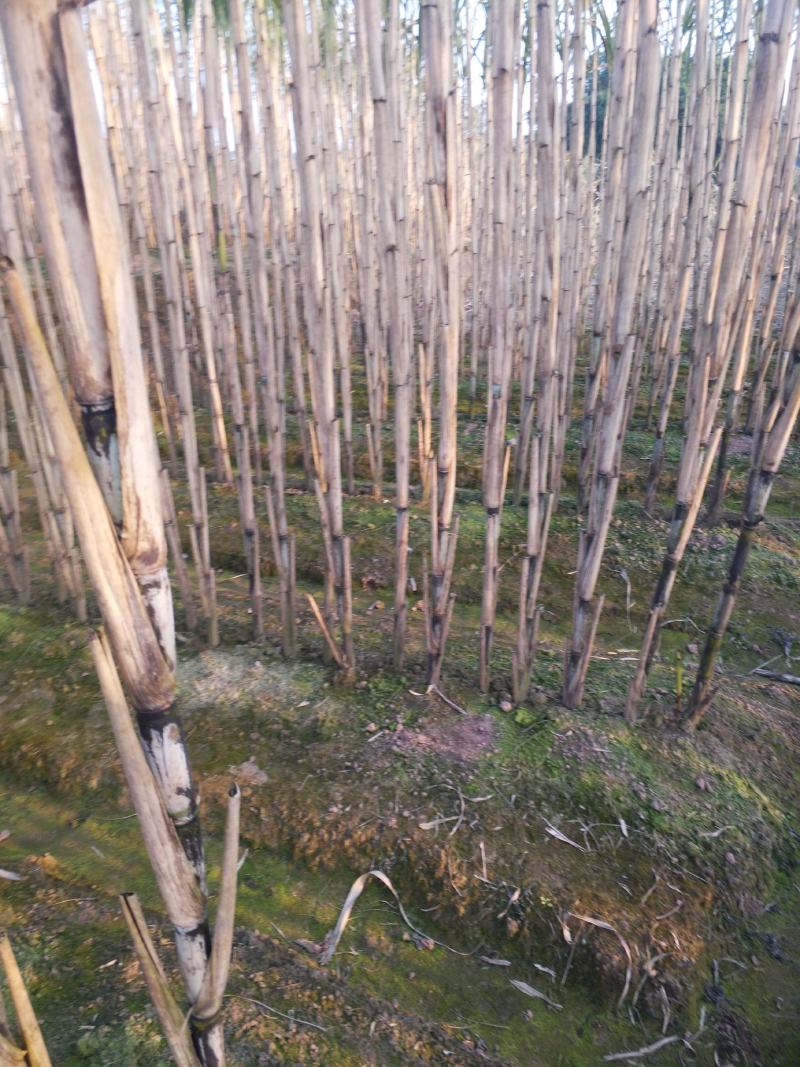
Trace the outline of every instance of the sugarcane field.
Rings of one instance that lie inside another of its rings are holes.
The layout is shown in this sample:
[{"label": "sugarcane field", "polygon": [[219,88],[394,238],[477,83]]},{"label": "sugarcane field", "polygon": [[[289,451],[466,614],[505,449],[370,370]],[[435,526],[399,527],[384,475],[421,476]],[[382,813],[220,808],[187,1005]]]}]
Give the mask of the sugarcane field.
[{"label": "sugarcane field", "polygon": [[797,1067],[800,1050],[800,2],[787,0],[0,0],[0,1067],[587,1067],[609,1063],[672,1067]]}]

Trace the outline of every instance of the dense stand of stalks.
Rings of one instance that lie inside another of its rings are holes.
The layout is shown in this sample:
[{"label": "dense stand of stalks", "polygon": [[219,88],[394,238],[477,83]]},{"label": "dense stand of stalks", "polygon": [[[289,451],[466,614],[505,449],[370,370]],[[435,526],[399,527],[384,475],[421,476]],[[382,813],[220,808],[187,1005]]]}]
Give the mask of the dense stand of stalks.
[{"label": "dense stand of stalks", "polygon": [[[178,774],[180,784],[161,782],[173,819],[194,818],[188,765],[173,710],[175,642],[167,552],[187,626],[219,641],[208,483],[211,478],[237,494],[255,639],[263,637],[265,561],[276,578],[283,652],[296,652],[296,563],[285,493],[298,485],[316,498],[324,548],[324,598],[309,600],[327,652],[347,676],[357,665],[346,497],[364,490],[396,507],[392,661],[403,665],[415,634],[407,603],[415,569],[423,580],[427,683],[439,686],[458,587],[458,434],[464,416],[483,425],[482,490],[486,519],[476,680],[525,700],[535,662],[542,582],[553,514],[575,515],[578,554],[572,602],[546,606],[570,621],[562,699],[575,708],[582,702],[609,577],[606,552],[631,425],[649,432],[650,464],[640,498],[648,516],[669,515],[662,568],[651,599],[625,713],[636,719],[682,560],[697,523],[718,521],[731,497],[730,456],[736,435],[752,441],[752,471],[739,521],[742,538],[699,672],[692,721],[707,708],[715,662],[747,554],[796,419],[797,149],[800,138],[800,53],[793,0],[724,4],[620,0],[608,25],[586,0],[476,4],[295,0],[280,7],[236,0],[225,5],[111,0],[60,10],[54,0],[14,1],[1,10],[9,101],[1,112],[0,228],[9,284],[0,322],[0,566],[7,591],[24,604],[31,592],[21,500],[34,500],[60,598],[86,619],[85,566],[156,775]],[[503,509],[514,506],[527,514],[511,678],[492,673],[500,583],[514,572],[500,556]],[[416,508],[430,519],[430,553],[410,568],[410,524]],[[67,459],[81,446],[80,472],[97,490],[78,494]],[[681,438],[680,460],[671,470],[666,443]],[[188,501],[188,521],[175,505],[175,491]],[[155,448],[151,410],[164,446]]]},{"label": "dense stand of stalks", "polygon": [[[800,141],[800,54],[795,0],[675,3],[620,0],[610,22],[587,0],[424,1],[318,0],[195,2],[8,0],[0,5],[4,50],[0,185],[0,578],[9,595],[25,605],[32,596],[24,507],[34,505],[58,595],[82,622],[101,616],[90,645],[130,794],[175,938],[188,1007],[188,1032],[133,896],[122,907],[151,996],[176,1062],[219,1067],[225,1062],[221,1012],[233,937],[240,796],[231,789],[214,936],[209,928],[203,847],[175,680],[174,578],[186,627],[220,641],[208,478],[237,496],[254,640],[264,638],[265,539],[270,544],[283,654],[297,647],[295,539],[285,501],[288,490],[314,493],[324,549],[324,602],[306,593],[327,653],[348,680],[358,665],[346,499],[363,490],[396,508],[392,663],[422,670],[439,694],[458,586],[459,419],[483,427],[484,560],[476,659],[480,690],[510,687],[518,703],[528,695],[537,649],[542,581],[553,514],[573,516],[578,551],[572,602],[547,606],[572,624],[564,655],[563,702],[581,706],[610,573],[606,554],[631,426],[649,433],[650,462],[640,499],[644,517],[668,516],[662,565],[650,601],[624,714],[638,717],[666,610],[697,522],[714,523],[735,502],[738,539],[705,641],[683,724],[696,728],[718,688],[715,670],[750,552],[800,415],[797,152]],[[525,508],[511,677],[492,675],[501,574],[503,508]],[[0,947],[29,1061],[49,1063],[6,942]],[[736,439],[750,450],[749,475],[741,501],[731,491],[731,456]],[[415,511],[429,527],[430,555],[410,566],[410,530]],[[407,606],[415,569],[422,577],[424,617],[416,633]],[[0,1058],[19,1054],[0,1020]],[[668,464],[669,435],[681,445],[675,471]]]}]

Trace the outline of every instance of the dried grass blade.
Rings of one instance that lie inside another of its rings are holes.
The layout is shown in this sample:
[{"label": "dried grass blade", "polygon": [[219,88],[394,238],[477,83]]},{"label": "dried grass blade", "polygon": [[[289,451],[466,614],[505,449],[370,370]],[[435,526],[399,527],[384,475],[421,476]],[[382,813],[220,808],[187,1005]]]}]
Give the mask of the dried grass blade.
[{"label": "dried grass blade", "polygon": [[642,1058],[653,1053],[666,1046],[681,1039],[678,1035],[670,1035],[650,1045],[634,1051],[628,1051],[607,1055],[603,1057],[605,1062],[619,1061],[624,1060]]},{"label": "dried grass blade", "polygon": [[532,998],[543,1000],[548,1005],[557,1010],[563,1010],[563,1005],[556,1002],[543,993],[522,980],[514,979],[509,979],[510,983],[521,992]]},{"label": "dried grass blade", "polygon": [[588,850],[567,836],[561,831],[545,820],[545,829],[548,834],[558,840],[571,846],[584,853]]}]

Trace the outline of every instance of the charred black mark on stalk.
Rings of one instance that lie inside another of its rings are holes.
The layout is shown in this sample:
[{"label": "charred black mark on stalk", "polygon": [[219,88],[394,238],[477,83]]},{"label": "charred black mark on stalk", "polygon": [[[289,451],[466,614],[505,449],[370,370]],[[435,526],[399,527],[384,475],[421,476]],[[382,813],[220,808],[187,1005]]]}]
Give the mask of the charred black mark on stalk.
[{"label": "charred black mark on stalk", "polygon": [[[181,719],[168,710],[151,712],[147,711],[137,711],[137,725],[142,742],[147,751],[152,751],[171,727],[176,728],[178,735],[178,743],[185,748],[185,738]],[[197,810],[197,792],[190,780],[190,787],[177,790],[180,795],[185,796],[189,802],[189,815],[185,820],[187,824],[196,818]]]},{"label": "charred black mark on stalk", "polygon": [[52,63],[51,100],[54,112],[61,118],[61,135],[63,142],[65,168],[70,180],[70,188],[74,201],[84,217],[88,220],[88,211],[86,202],[81,170],[67,83],[66,61],[61,40],[58,12],[51,20],[51,29],[50,52]]},{"label": "charred black mark on stalk", "polygon": [[689,507],[687,501],[678,501],[675,506],[674,511],[674,522],[682,522],[688,513]]},{"label": "charred black mark on stalk", "polygon": [[[188,800],[188,814],[173,822],[177,835],[186,856],[195,872],[202,892],[206,894],[204,851],[197,804],[197,791],[191,778],[191,773],[187,764],[187,772],[189,776],[189,786],[177,788],[176,792]],[[147,712],[137,711],[137,724],[142,744],[149,755],[171,727],[178,731],[178,742],[185,750],[185,740],[181,720],[171,710],[159,712]],[[200,932],[204,935],[207,957],[210,952],[210,936],[206,922],[195,930],[185,931],[185,936],[190,938]]]},{"label": "charred black mark on stalk", "polygon": [[205,919],[195,927],[180,930],[181,939],[185,942],[200,941],[202,942],[206,956],[210,956],[212,942],[209,925],[207,919]]},{"label": "charred black mark on stalk", "polygon": [[254,591],[256,582],[256,575],[254,565],[254,558],[255,538],[256,532],[253,527],[246,527],[244,530],[245,553],[248,569],[248,591],[252,595]]},{"label": "charred black mark on stalk", "polygon": [[[205,869],[205,862],[203,842],[201,830],[196,813],[190,822],[184,823],[175,827],[179,841],[189,862],[194,870],[203,895],[207,892]],[[207,952],[210,952],[210,937],[206,929],[206,939],[208,943]]]},{"label": "charred black mark on stalk", "polygon": [[208,1020],[200,1020],[192,1016],[192,1042],[200,1063],[204,1067],[220,1067],[220,1061],[213,1049],[208,1046],[207,1036],[214,1024],[218,1022],[219,1013]]},{"label": "charred black mark on stalk", "polygon": [[88,445],[92,452],[100,458],[109,458],[111,442],[116,433],[116,413],[113,398],[100,403],[81,405],[81,415],[84,432]]}]

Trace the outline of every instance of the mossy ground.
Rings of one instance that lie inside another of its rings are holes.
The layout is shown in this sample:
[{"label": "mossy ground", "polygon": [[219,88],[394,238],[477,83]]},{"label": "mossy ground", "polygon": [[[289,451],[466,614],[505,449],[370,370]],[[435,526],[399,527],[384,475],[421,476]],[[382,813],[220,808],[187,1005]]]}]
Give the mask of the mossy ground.
[{"label": "mossy ground", "polygon": [[[648,599],[663,549],[666,520],[646,515],[640,504],[650,438],[638,425],[628,438],[621,492],[601,581],[607,597],[583,710],[572,714],[557,703],[575,552],[574,470],[567,464],[565,489],[553,526],[541,597],[545,610],[530,702],[507,713],[498,708],[508,683],[526,509],[507,506],[503,517],[502,572],[492,692],[484,699],[474,688],[484,522],[479,493],[480,425],[464,416],[456,615],[441,687],[466,715],[421,694],[424,654],[422,611],[411,610],[408,658],[402,674],[390,670],[393,507],[366,492],[346,501],[346,526],[352,535],[359,672],[355,687],[342,687],[322,658],[322,641],[307,610],[299,611],[300,653],[292,665],[278,659],[274,582],[266,577],[267,637],[260,647],[249,643],[248,599],[235,493],[211,486],[212,554],[219,573],[222,649],[205,651],[198,635],[182,634],[180,688],[190,750],[200,783],[212,865],[218,854],[222,801],[231,774],[244,786],[243,845],[251,849],[242,871],[229,1023],[233,1063],[589,1065],[609,1052],[641,1047],[668,1032],[693,1033],[706,1007],[706,1028],[694,1043],[694,1061],[789,1065],[800,1061],[799,895],[797,866],[798,690],[747,675],[752,667],[774,656],[780,670],[786,635],[800,642],[799,449],[792,449],[748,569],[737,613],[723,649],[724,684],[704,729],[690,739],[674,728],[680,675],[688,689],[697,651],[736,536],[735,515],[747,464],[736,453],[726,522],[696,532],[681,571],[642,725],[631,730],[619,717]],[[130,811],[85,641],[85,630],[52,602],[52,588],[33,527],[34,604],[0,609],[0,826],[12,834],[0,847],[0,865],[25,874],[22,883],[0,882],[0,923],[10,929],[57,1063],[159,1065],[166,1059],[114,899],[122,889],[140,892],[169,962],[169,937]],[[378,888],[363,897],[332,966],[324,971],[294,939],[319,940],[332,923],[353,876],[376,865],[389,874],[421,929],[472,957],[418,947]],[[287,496],[302,589],[318,590],[322,552],[313,498],[298,488]],[[411,520],[412,574],[421,590],[428,514],[416,506]],[[633,956],[632,990],[618,1009],[627,963],[618,936],[580,921],[577,914],[608,922],[623,937]],[[508,975],[526,981],[563,1005],[561,1013],[514,990]],[[681,1041],[646,1062],[678,1065],[692,1055]],[[263,1012],[252,999],[315,1023],[324,1031]],[[667,462],[676,460],[677,438],[671,437]],[[497,954],[509,968],[479,961]]]}]

